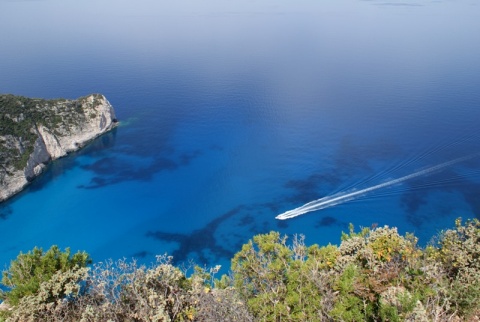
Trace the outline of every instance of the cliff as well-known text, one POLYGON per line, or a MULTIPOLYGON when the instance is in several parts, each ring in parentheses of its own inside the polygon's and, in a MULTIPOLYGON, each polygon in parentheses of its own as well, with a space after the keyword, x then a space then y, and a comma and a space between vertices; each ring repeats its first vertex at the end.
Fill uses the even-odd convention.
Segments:
POLYGON ((20 191, 31 181, 40 174, 49 162, 79 149, 89 141, 113 128, 116 124, 116 117, 112 106, 104 96, 99 94, 94 94, 74 100, 61 99, 51 100, 35 99, 11 95, 0 95, 0 203, 20 191))

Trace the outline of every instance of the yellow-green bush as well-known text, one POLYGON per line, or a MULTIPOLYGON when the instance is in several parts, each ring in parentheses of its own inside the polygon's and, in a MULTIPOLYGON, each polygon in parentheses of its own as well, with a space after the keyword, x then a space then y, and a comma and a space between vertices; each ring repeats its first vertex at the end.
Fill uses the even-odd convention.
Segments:
POLYGON ((343 233, 340 245, 306 246, 302 235, 290 240, 276 232, 254 236, 232 259, 232 273, 215 280, 218 268, 198 268, 189 276, 171 264, 171 258, 165 255, 158 257, 158 262, 150 267, 138 266, 135 261, 109 261, 88 267, 67 265, 73 258, 54 250, 48 261, 59 265, 38 264, 43 255, 37 249, 29 253, 30 257, 19 256, 19 263, 36 262, 39 274, 30 274, 36 279, 26 278, 26 285, 35 284, 36 288, 22 286, 15 282, 26 266, 12 265, 10 271, 4 272, 4 283, 11 287, 10 294, 24 294, 12 306, 12 311, 0 311, 0 321, 79 321, 299 321, 470 321, 480 313, 480 224, 478 220, 470 220, 464 224, 458 219, 455 228, 447 230, 438 237, 438 242, 421 250, 414 235, 400 235, 396 228, 385 227, 365 228, 356 233, 351 225, 349 233, 343 233))

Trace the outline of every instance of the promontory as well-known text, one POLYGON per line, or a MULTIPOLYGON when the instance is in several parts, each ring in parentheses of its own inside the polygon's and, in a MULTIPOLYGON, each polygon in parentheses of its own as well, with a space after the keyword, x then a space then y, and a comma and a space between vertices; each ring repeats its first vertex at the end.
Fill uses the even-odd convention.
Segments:
POLYGON ((102 94, 94 94, 73 100, 65 99, 58 99, 50 100, 29 98, 7 94, 0 94, 0 203, 22 190, 26 185, 42 172, 48 163, 82 147, 88 142, 100 135, 112 129, 117 123, 113 107, 102 94))

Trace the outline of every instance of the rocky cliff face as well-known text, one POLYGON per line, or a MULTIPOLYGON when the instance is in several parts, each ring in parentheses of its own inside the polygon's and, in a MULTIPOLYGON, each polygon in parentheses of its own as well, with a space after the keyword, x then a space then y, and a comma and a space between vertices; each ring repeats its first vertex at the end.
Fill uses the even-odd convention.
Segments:
POLYGON ((42 172, 48 162, 66 155, 67 153, 77 150, 89 141, 113 128, 116 124, 116 119, 113 108, 104 96, 99 94, 94 94, 74 100, 47 100, 33 99, 10 95, 0 95, 0 202, 20 191, 32 180, 42 172))

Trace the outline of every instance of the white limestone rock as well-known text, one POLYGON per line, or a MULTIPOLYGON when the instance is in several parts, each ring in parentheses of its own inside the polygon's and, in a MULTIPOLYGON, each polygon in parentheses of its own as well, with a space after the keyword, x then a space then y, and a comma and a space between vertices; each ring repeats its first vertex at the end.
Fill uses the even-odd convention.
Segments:
MULTIPOLYGON (((0 156, 0 202, 12 196, 22 190, 29 182, 42 173, 48 163, 82 147, 88 142, 116 126, 117 122, 113 107, 103 95, 93 94, 76 100, 63 100, 47 101, 23 98, 16 101, 14 96, 10 96, 3 100, 11 106, 17 104, 19 109, 25 108, 27 101, 29 110, 40 115, 46 114, 43 120, 32 122, 32 126, 27 133, 31 138, 34 132, 37 137, 32 146, 23 136, 5 135, 0 134, 0 156), (23 169, 18 169, 18 156, 32 150, 23 169), (17 160, 16 164, 11 160, 17 160)), ((21 122, 26 118, 25 113, 10 118, 15 122, 21 122)))
MULTIPOLYGON (((70 128, 68 131, 64 131, 61 136, 56 137, 60 147, 66 153, 77 150, 87 142, 104 133, 112 128, 116 122, 116 118, 113 108, 106 98, 102 95, 91 95, 80 100, 84 113, 84 122, 79 123, 70 128)), ((54 141, 51 146, 55 146, 54 141)))
POLYGON ((61 157, 66 155, 67 153, 60 143, 56 136, 51 133, 50 134, 50 130, 41 125, 39 126, 38 127, 38 131, 40 135, 40 139, 43 141, 45 146, 48 153, 51 157, 53 159, 57 159, 61 157))

